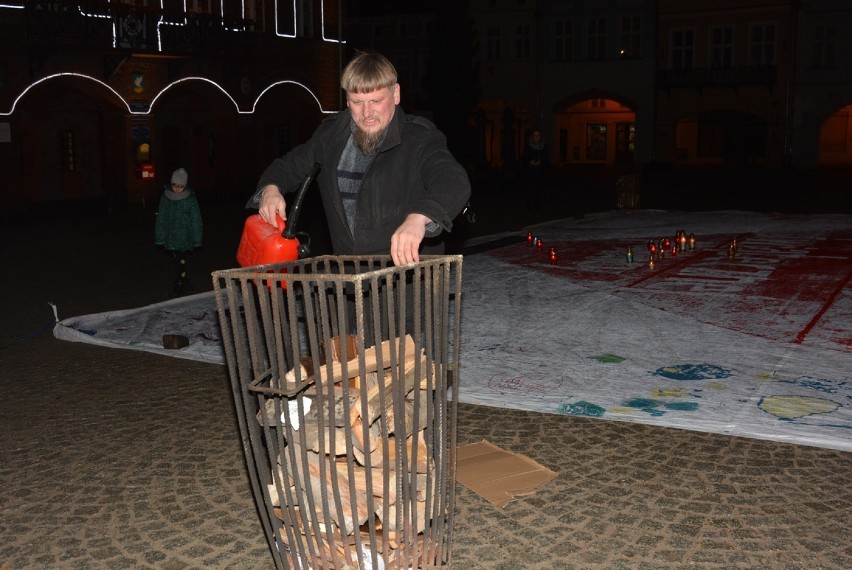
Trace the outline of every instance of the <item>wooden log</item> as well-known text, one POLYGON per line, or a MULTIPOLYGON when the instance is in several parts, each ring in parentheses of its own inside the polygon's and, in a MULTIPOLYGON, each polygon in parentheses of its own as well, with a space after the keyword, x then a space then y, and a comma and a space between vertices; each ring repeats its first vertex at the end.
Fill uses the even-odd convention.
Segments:
POLYGON ((350 485, 350 478, 355 475, 349 472, 346 464, 337 462, 327 456, 322 456, 308 450, 304 450, 308 465, 308 477, 300 477, 297 482, 304 491, 312 493, 313 498, 317 505, 322 504, 322 497, 324 490, 327 494, 329 512, 323 514, 328 516, 348 534, 361 524, 365 522, 370 514, 369 506, 373 501, 366 493, 355 488, 354 497, 351 492, 350 485), (340 498, 338 506, 336 496, 339 491, 340 498), (353 501, 355 505, 353 512, 353 501))
MULTIPOLYGON (((358 397, 352 405, 351 413, 360 417, 370 425, 393 404, 394 381, 395 371, 387 371, 377 385, 367 390, 366 397, 358 397), (364 409, 366 403, 366 417, 364 409)), ((402 394, 408 394, 420 380, 418 373, 425 375, 427 363, 425 355, 421 351, 419 369, 417 365, 417 359, 406 357, 404 369, 401 380, 403 384, 402 389, 402 394)))
POLYGON ((387 531, 399 531, 404 530, 412 535, 423 532, 428 526, 428 519, 426 515, 426 501, 415 501, 413 502, 408 502, 408 512, 405 513, 405 505, 401 502, 387 506, 387 516, 385 517, 385 509, 383 505, 379 505, 376 511, 376 515, 381 520, 387 536, 392 539, 392 535, 387 531), (396 520, 399 513, 400 520, 396 520), (403 516, 407 513, 407 517, 403 516))
POLYGON ((397 422, 394 407, 390 406, 385 410, 384 419, 385 430, 389 433, 396 433, 397 425, 405 432, 412 433, 426 428, 428 423, 428 412, 427 407, 431 405, 432 399, 432 392, 424 390, 412 390, 405 399, 403 408, 404 414, 402 421, 397 422), (414 394, 418 394, 417 416, 415 418, 415 409, 414 394))
MULTIPOLYGON (((403 455, 399 460, 405 459, 405 463, 409 466, 409 471, 415 471, 419 473, 425 473, 434 465, 434 461, 429 455, 422 430, 407 437, 402 447, 403 455), (416 465, 414 461, 414 450, 417 450, 416 465)), ((376 445, 375 449, 369 454, 371 468, 386 467, 390 469, 396 469, 398 465, 397 435, 387 435, 387 453, 382 439, 382 443, 376 445)), ((367 460, 363 452, 353 448, 355 459, 362 465, 367 465, 367 460)))
POLYGON ((385 487, 384 480, 384 470, 380 469, 370 469, 371 478, 369 484, 367 478, 368 470, 360 465, 358 469, 353 470, 353 480, 357 489, 367 495, 382 498, 390 504, 397 502, 397 489, 396 474, 393 470, 388 472, 388 483, 385 487))
POLYGON ((368 432, 366 441, 364 438, 364 428, 363 423, 360 418, 355 418, 351 427, 354 449, 361 453, 361 458, 366 453, 370 453, 374 450, 376 446, 381 440, 381 427, 378 422, 366 428, 368 432))
MULTIPOLYGON (((346 379, 359 377, 363 373, 371 372, 390 367, 391 363, 390 351, 392 344, 395 348, 400 349, 398 339, 381 342, 382 363, 378 361, 378 352, 375 346, 364 350, 364 368, 360 369, 360 363, 358 357, 346 363, 332 360, 331 364, 323 364, 311 374, 302 378, 314 383, 320 378, 326 383, 337 383, 346 379)), ((415 352, 414 339, 409 335, 405 335, 402 350, 406 359, 415 352)), ((285 381, 296 383, 296 370, 290 370, 285 375, 285 381)), ((307 369, 303 366, 301 370, 307 374, 307 369)), ((404 355, 397 353, 397 359, 404 355)))
POLYGON ((336 336, 330 339, 330 343, 332 348, 331 353, 334 362, 343 362, 343 348, 345 347, 346 351, 347 361, 356 359, 358 355, 357 339, 357 335, 345 335, 343 344, 341 342, 341 338, 336 336))

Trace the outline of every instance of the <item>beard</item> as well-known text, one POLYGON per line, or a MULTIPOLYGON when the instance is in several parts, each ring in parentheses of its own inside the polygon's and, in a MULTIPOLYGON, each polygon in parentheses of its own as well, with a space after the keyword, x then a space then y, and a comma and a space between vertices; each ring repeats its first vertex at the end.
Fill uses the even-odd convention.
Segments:
POLYGON ((373 133, 369 133, 357 126, 353 134, 355 143, 363 154, 369 156, 373 155, 377 153, 384 139, 386 131, 386 128, 373 133))

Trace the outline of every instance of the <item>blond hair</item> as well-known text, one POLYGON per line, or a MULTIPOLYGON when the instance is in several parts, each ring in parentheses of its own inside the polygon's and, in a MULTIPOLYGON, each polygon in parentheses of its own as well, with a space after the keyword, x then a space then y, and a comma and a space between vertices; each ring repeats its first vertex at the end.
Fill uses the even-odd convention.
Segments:
POLYGON ((341 79, 341 87, 348 93, 369 93, 380 89, 393 87, 397 82, 398 78, 396 70, 389 60, 382 55, 374 52, 359 52, 347 65, 343 72, 341 79))

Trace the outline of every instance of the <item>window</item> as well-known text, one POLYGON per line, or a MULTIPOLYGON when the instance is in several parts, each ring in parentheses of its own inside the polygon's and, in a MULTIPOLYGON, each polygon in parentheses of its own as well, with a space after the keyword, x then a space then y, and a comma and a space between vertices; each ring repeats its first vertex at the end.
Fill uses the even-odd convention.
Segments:
POLYGON ((833 25, 816 25, 813 30, 813 46, 812 67, 833 68, 835 63, 836 37, 836 27, 833 25))
POLYGON ((489 27, 487 30, 487 60, 492 61, 499 61, 501 58, 501 35, 499 27, 489 27))
POLYGON ((716 69, 730 69, 732 65, 733 41, 733 28, 730 26, 718 26, 710 28, 710 67, 716 69))
POLYGON ((516 58, 522 60, 526 60, 530 59, 530 25, 518 25, 516 29, 516 58))
POLYGON ((310 0, 302 0, 300 3, 300 8, 297 13, 298 35, 304 37, 314 37, 313 21, 313 2, 310 0))
POLYGON ((681 30, 673 30, 671 37, 671 55, 672 59, 671 64, 672 70, 679 71, 689 71, 693 69, 694 47, 694 30, 683 29, 681 30))
POLYGON ((555 60, 569 61, 573 59, 573 55, 572 44, 573 40, 572 35, 572 22, 569 20, 558 20, 554 22, 554 33, 553 56, 555 60))
POLYGON ((601 59, 605 57, 606 37, 606 20, 603 18, 590 19, 587 23, 587 51, 586 55, 588 59, 601 59))
POLYGON ((211 0, 191 0, 188 2, 186 2, 187 11, 192 13, 199 14, 213 14, 213 8, 211 0))
POLYGON ((641 56, 641 18, 638 16, 625 16, 621 18, 621 44, 620 55, 623 57, 637 58, 641 56))
POLYGON ((775 25, 770 23, 758 23, 752 25, 750 29, 749 65, 756 66, 775 65, 775 52, 776 34, 775 25))
POLYGON ((260 29, 259 25, 263 18, 264 13, 263 4, 260 0, 252 0, 245 3, 245 18, 254 22, 255 28, 260 29))

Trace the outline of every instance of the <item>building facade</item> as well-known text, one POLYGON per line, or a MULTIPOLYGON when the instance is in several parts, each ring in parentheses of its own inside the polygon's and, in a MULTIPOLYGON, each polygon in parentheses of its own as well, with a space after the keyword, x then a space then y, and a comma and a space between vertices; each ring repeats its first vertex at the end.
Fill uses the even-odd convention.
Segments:
POLYGON ((795 53, 789 114, 792 127, 789 133, 789 153, 794 164, 830 168, 852 166, 852 6, 844 0, 804 0, 798 3, 795 25, 795 53))
POLYGON ((838 0, 807 0, 691 1, 660 0, 660 50, 658 104, 659 108, 657 157, 661 160, 684 165, 754 164, 771 168, 791 167, 803 168, 852 166, 852 153, 849 118, 852 101, 852 77, 849 70, 852 65, 852 4, 838 0))
POLYGON ((154 202, 175 168, 185 167, 202 200, 249 195, 260 172, 270 160, 309 137, 324 114, 339 110, 342 104, 338 81, 345 46, 339 41, 341 25, 340 2, 263 0, 121 1, 92 0, 87 2, 4 1, 0 6, 0 176, 5 182, 0 207, 4 213, 33 204, 61 200, 104 199, 111 205, 154 202))
POLYGON ((97 198, 116 205, 155 200, 172 170, 183 165, 190 173, 191 185, 210 197, 245 196, 266 164, 309 136, 323 116, 344 106, 337 78, 353 50, 367 48, 384 52, 397 66, 406 111, 433 117, 436 85, 444 91, 443 108, 454 105, 458 71, 451 65, 456 44, 436 57, 434 42, 454 40, 434 33, 460 6, 467 25, 451 29, 470 36, 473 53, 469 67, 476 76, 476 102, 469 111, 465 145, 475 149, 469 167, 514 170, 532 129, 543 131, 555 170, 592 169, 616 173, 635 169, 740 166, 771 168, 849 168, 852 162, 852 5, 845 0, 482 0, 393 3, 327 0, 91 0, 80 2, 5 0, 0 3, 0 149, 0 214, 42 202, 97 198), (432 92, 425 86, 432 71, 432 92))
POLYGON ((658 160, 682 165, 751 164, 779 167, 788 162, 789 134, 793 127, 789 113, 789 102, 794 63, 795 11, 793 3, 774 0, 748 0, 691 1, 659 0, 660 31, 658 102, 658 134, 656 153, 658 160))
MULTIPOLYGON (((852 3, 839 0, 467 0, 467 9, 477 49, 474 58, 482 90, 471 120, 489 168, 515 169, 529 132, 540 128, 549 144, 552 164, 559 168, 592 167, 618 171, 650 167, 754 166, 767 168, 848 166, 852 164, 852 45, 852 3)), ((393 52, 417 50, 417 71, 422 73, 430 56, 422 51, 422 41, 393 32, 394 15, 373 14, 360 17, 349 38, 355 44, 393 52)), ((437 16, 427 11, 406 17, 408 29, 413 18, 423 18, 422 30, 437 16)))

